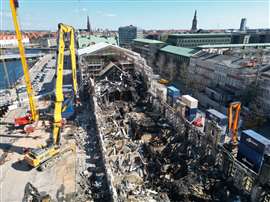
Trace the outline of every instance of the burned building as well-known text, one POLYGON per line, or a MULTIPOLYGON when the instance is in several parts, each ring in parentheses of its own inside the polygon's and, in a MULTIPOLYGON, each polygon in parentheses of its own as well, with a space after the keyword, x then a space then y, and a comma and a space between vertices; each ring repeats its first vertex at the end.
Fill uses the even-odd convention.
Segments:
POLYGON ((156 78, 151 69, 139 55, 131 51, 107 44, 98 44, 79 52, 79 57, 83 80, 92 100, 92 113, 96 122, 98 142, 102 153, 102 160, 104 164, 109 188, 113 201, 233 201, 237 200, 246 201, 269 201, 269 177, 267 169, 269 167, 268 156, 265 156, 265 161, 259 172, 254 172, 236 159, 229 149, 221 143, 221 134, 222 130, 214 121, 207 121, 204 133, 182 117, 177 108, 173 108, 165 102, 163 93, 154 88, 158 87, 156 78))

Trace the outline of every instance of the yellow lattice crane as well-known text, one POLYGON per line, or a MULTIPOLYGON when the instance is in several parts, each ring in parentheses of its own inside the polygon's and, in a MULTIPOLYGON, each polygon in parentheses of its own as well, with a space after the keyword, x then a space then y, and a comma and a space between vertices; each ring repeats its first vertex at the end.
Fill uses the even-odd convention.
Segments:
POLYGON ((17 0, 10 0, 10 6, 13 19, 14 26, 16 33, 21 60, 22 65, 23 69, 26 87, 27 92, 29 101, 29 104, 31 113, 29 116, 28 114, 22 117, 15 118, 15 126, 23 126, 28 124, 34 122, 38 121, 39 117, 35 102, 34 93, 31 83, 30 75, 29 74, 29 70, 25 54, 25 51, 24 46, 22 40, 22 36, 17 16, 17 10, 19 6, 19 4, 17 0))

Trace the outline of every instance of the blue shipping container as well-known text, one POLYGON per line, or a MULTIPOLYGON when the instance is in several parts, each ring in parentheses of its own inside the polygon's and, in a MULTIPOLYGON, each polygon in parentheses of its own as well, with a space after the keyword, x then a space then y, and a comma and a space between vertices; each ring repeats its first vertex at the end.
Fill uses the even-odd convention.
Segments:
POLYGON ((64 107, 62 108, 64 108, 62 112, 62 118, 69 119, 74 115, 75 111, 73 106, 73 102, 72 100, 68 100, 68 99, 64 101, 63 105, 64 107))
POLYGON ((175 97, 167 96, 167 101, 168 105, 172 106, 172 107, 176 104, 177 98, 178 97, 175 97))
POLYGON ((243 143, 257 152, 264 154, 266 148, 269 147, 270 147, 270 140, 259 134, 252 130, 245 130, 241 132, 240 142, 243 143))
POLYGON ((173 86, 169 86, 168 88, 167 86, 167 96, 175 97, 179 97, 180 96, 180 92, 178 88, 177 90, 177 88, 173 86))
POLYGON ((248 167, 257 172, 259 171, 261 166, 263 162, 263 154, 257 152, 243 143, 239 143, 238 148, 238 150, 237 159, 248 167))
POLYGON ((218 123, 219 126, 227 126, 228 122, 227 116, 221 113, 214 109, 208 109, 206 112, 206 119, 211 120, 212 120, 218 123))

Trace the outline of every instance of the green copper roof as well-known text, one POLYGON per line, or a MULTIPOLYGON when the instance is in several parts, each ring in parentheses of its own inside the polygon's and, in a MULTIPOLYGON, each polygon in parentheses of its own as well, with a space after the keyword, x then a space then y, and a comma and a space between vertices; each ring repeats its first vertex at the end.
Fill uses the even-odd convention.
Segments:
POLYGON ((164 44, 164 42, 156 40, 146 39, 141 38, 137 38, 132 41, 139 42, 150 44, 164 44))
POLYGON ((90 36, 79 36, 78 38, 78 42, 79 48, 87 47, 87 46, 103 42, 108 43, 113 45, 117 45, 117 41, 116 41, 115 37, 105 37, 92 35, 90 36))
POLYGON ((187 57, 190 57, 198 51, 195 49, 180 47, 169 45, 166 46, 160 49, 162 51, 173 54, 187 57))

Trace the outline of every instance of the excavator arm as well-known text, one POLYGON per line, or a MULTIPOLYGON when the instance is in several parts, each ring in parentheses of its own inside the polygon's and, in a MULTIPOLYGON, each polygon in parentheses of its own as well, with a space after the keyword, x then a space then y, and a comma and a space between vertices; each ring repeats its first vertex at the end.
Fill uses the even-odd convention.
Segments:
POLYGON ((29 100, 29 104, 31 113, 31 119, 27 119, 30 117, 25 116, 25 118, 23 117, 18 118, 16 122, 16 118, 15 120, 15 125, 24 125, 29 123, 38 121, 39 118, 38 113, 36 108, 36 104, 34 98, 34 94, 31 83, 29 72, 29 70, 25 55, 25 51, 24 46, 22 40, 22 35, 20 29, 19 23, 17 17, 17 9, 19 5, 17 0, 10 0, 10 6, 12 15, 17 38, 20 55, 25 79, 26 88, 29 100))
POLYGON ((33 149, 25 155, 25 159, 28 164, 41 170, 51 166, 57 160, 56 156, 60 157, 66 153, 70 151, 75 151, 75 146, 69 146, 65 148, 60 148, 60 139, 61 135, 60 135, 62 124, 62 112, 65 107, 63 103, 64 102, 63 87, 63 74, 64 66, 65 44, 65 39, 68 34, 70 39, 69 48, 70 52, 72 69, 73 85, 74 96, 77 96, 77 91, 78 91, 77 87, 76 72, 76 60, 74 28, 70 26, 63 24, 58 24, 58 43, 56 71, 55 98, 54 121, 52 134, 51 136, 51 140, 47 146, 42 148, 33 149))
POLYGON ((65 37, 68 33, 70 37, 70 42, 69 47, 71 60, 72 72, 73 86, 74 96, 77 96, 77 89, 76 62, 75 41, 75 35, 74 28, 68 25, 67 25, 60 23, 58 26, 58 48, 57 65, 56 76, 57 74, 56 80, 55 103, 54 118, 53 139, 53 144, 58 145, 60 142, 60 131, 62 124, 62 104, 64 100, 63 89, 63 74, 64 62, 65 42, 65 37))
POLYGON ((227 111, 228 119, 228 127, 230 134, 231 132, 232 142, 235 146, 236 145, 238 141, 238 128, 239 118, 241 107, 241 103, 239 102, 234 102, 230 103, 227 111))

